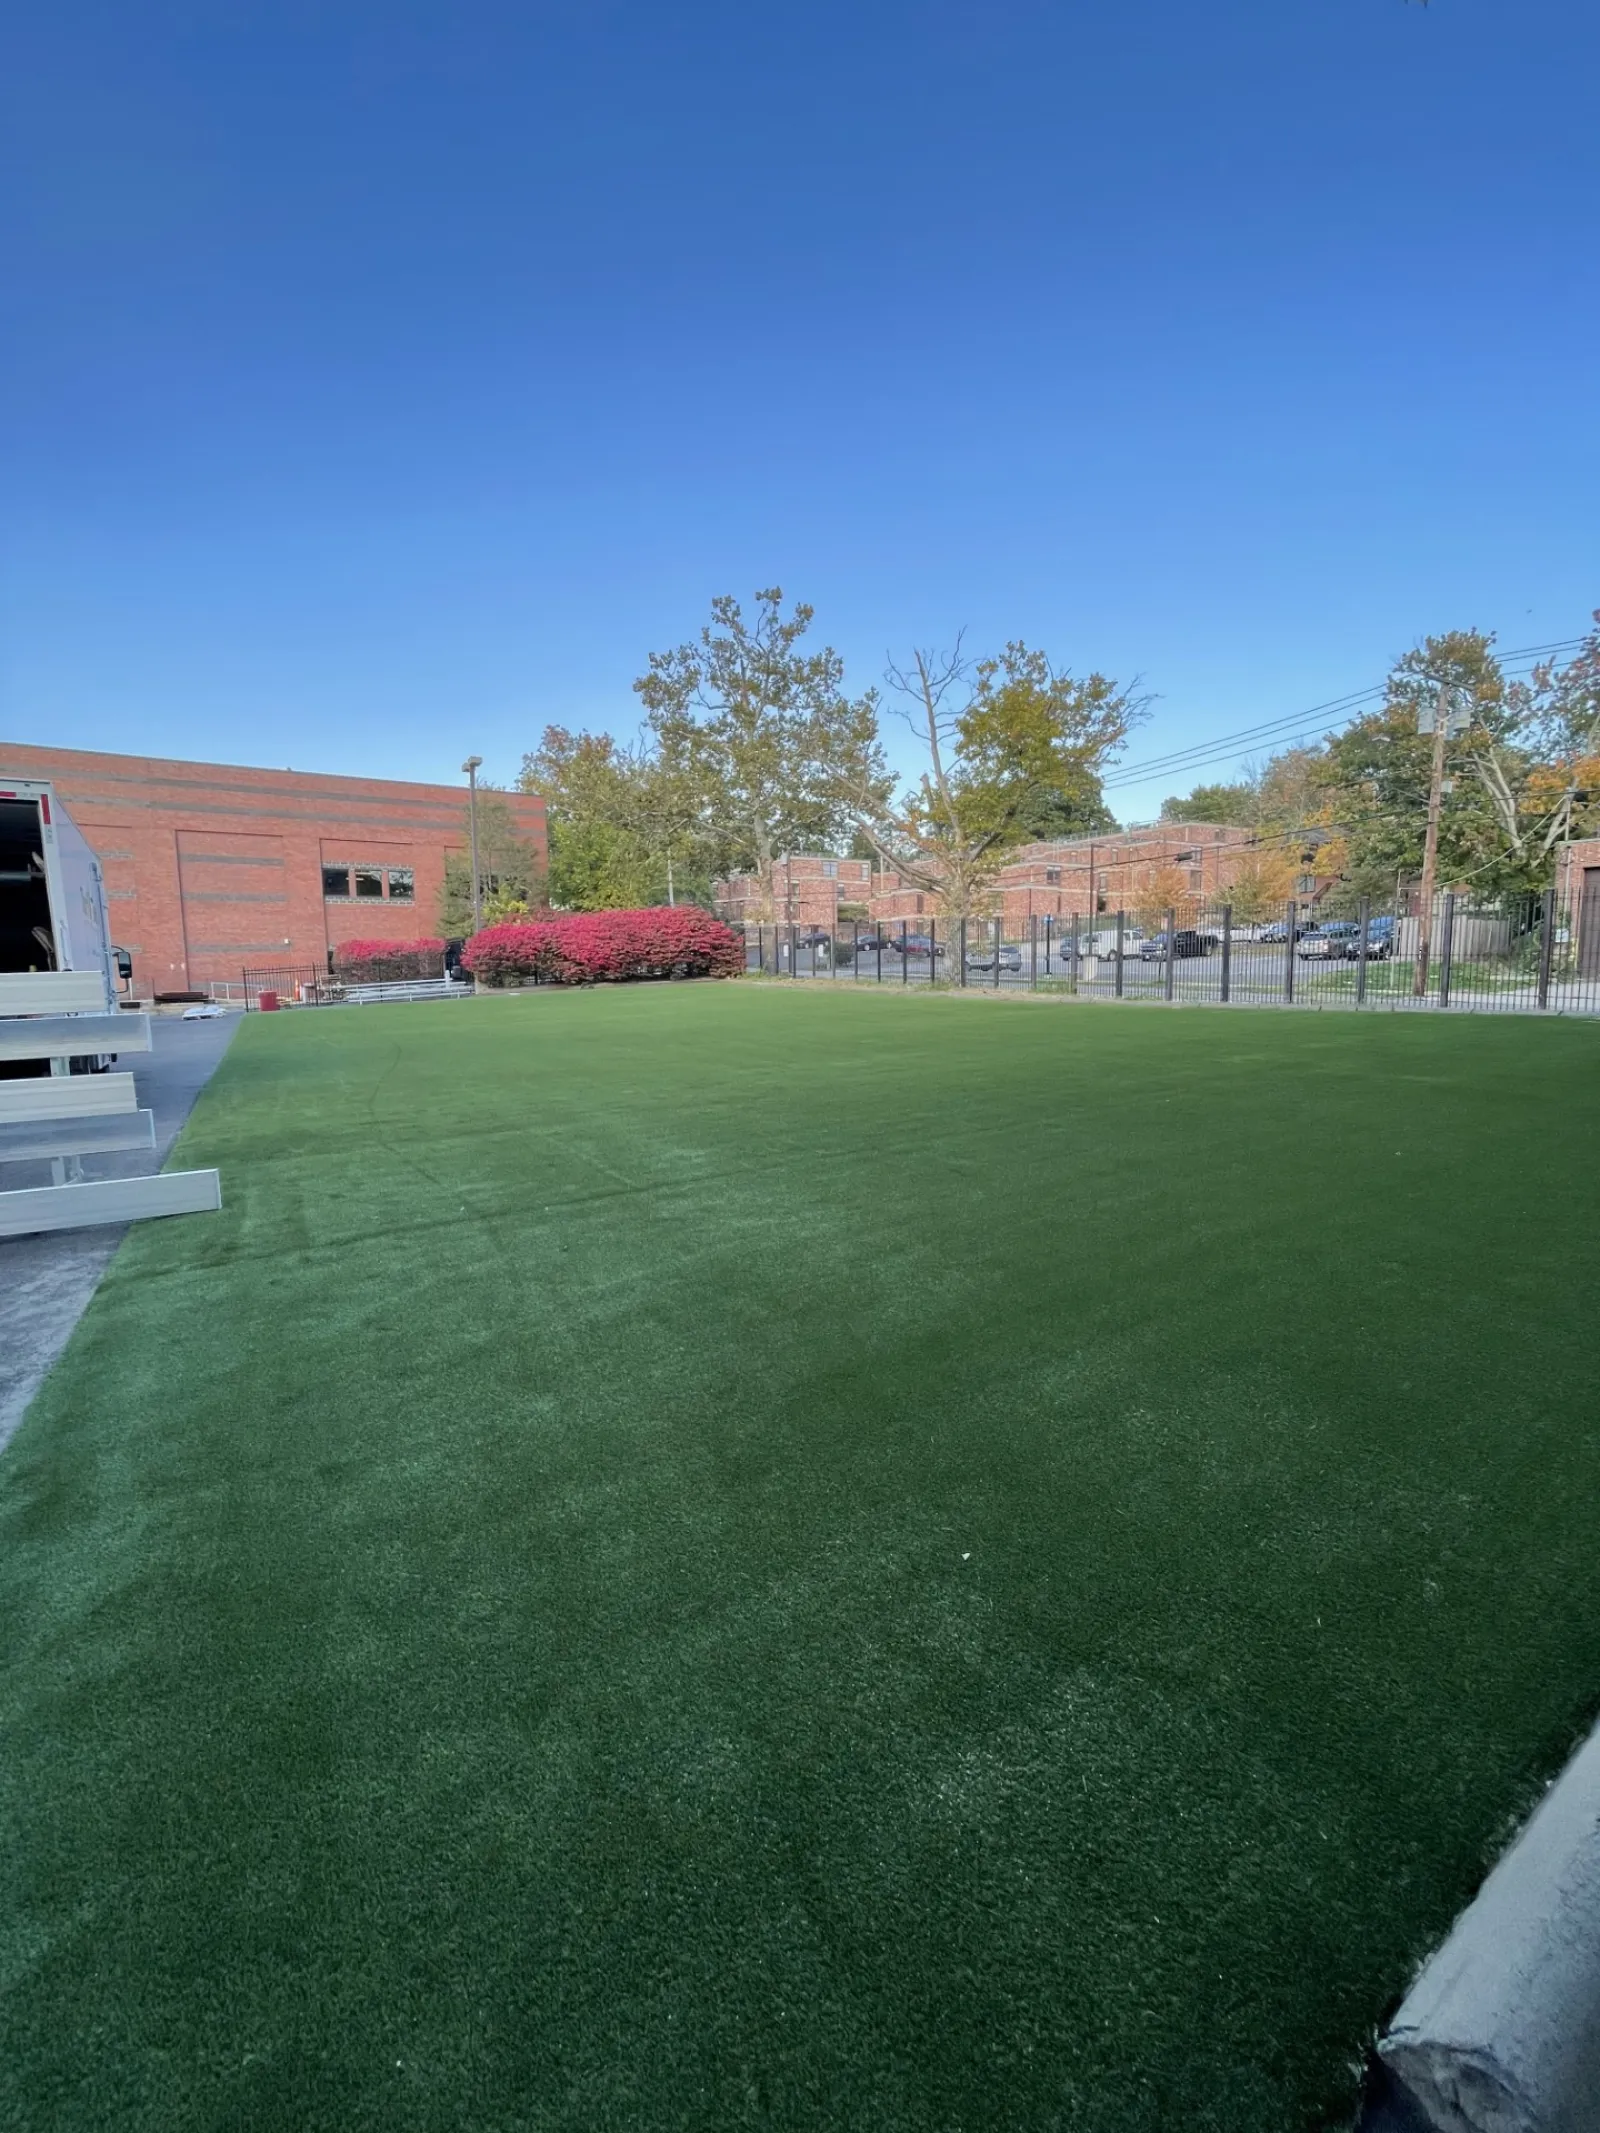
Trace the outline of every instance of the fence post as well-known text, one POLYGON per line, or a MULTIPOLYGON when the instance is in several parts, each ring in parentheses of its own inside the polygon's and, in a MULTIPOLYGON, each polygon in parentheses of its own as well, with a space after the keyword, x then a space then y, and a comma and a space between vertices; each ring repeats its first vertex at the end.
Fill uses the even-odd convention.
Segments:
POLYGON ((797 962, 798 940, 798 932, 797 923, 791 919, 789 923, 789 973, 792 980, 797 980, 798 974, 797 962))
POLYGON ((1544 893, 1538 957, 1537 992, 1537 1006, 1542 1010, 1548 1008, 1553 959, 1557 894, 1555 882, 1544 893))
POLYGON ((1175 921, 1176 917, 1175 908, 1169 907, 1165 915, 1166 957, 1165 961, 1164 996, 1169 1004, 1175 997, 1176 928, 1175 921))
POLYGON ((1452 971, 1455 899, 1454 890, 1446 890, 1444 898, 1439 976, 1439 1006, 1444 1009, 1449 1003, 1452 971))
POLYGON ((1297 924, 1297 905, 1292 899, 1287 902, 1285 924, 1286 932, 1283 986, 1283 999, 1286 1004, 1292 1004, 1294 997, 1295 959, 1297 924))
POLYGON ((1363 897, 1360 902, 1358 914, 1359 934, 1356 1002, 1357 1006, 1363 1005, 1366 997, 1368 967, 1368 940, 1370 920, 1370 899, 1363 897))
POLYGON ((994 960, 992 984, 993 989, 998 989, 1000 980, 1000 954, 1002 927, 1002 920, 997 917, 993 922, 993 946, 994 960))
POLYGON ((967 967, 968 922, 964 913, 958 923, 954 944, 956 949, 959 966, 958 984, 964 989, 967 984, 967 967))
POLYGON ((1222 912, 1223 932, 1220 995, 1221 1002, 1226 1005, 1230 1000, 1231 978, 1232 923, 1233 911, 1232 904, 1224 904, 1222 912))
POLYGON ((859 921, 852 920, 852 943, 851 968, 853 981, 859 978, 859 940, 860 928, 859 921))
MULTIPOLYGON (((1030 915, 1029 924, 1030 970, 1030 990, 1036 990, 1038 981, 1037 934, 1037 919, 1030 915)), ((1046 924, 1048 928, 1048 918, 1046 924)))
POLYGON ((1125 911, 1118 909, 1115 932, 1115 996, 1120 999, 1124 993, 1124 963, 1125 911))

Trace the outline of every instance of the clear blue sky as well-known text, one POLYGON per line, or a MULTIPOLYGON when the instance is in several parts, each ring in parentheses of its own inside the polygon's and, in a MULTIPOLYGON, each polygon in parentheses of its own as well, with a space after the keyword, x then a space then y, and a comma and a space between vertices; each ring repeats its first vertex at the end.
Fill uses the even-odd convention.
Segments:
MULTIPOLYGON (((647 0, 21 0, 0 32, 0 738, 402 776, 450 776, 469 747, 507 778, 547 721, 630 730, 644 655, 694 633, 713 593, 775 583, 812 601, 860 687, 911 642, 1022 636, 1076 667, 1142 674, 1161 699, 1136 754, 1242 726, 1364 685, 1426 630, 1478 624, 1517 644, 1576 635, 1600 600, 1600 13, 1591 0, 1144 0, 973 0, 966 5, 816 0, 803 10, 647 0)), ((1117 796, 1126 815, 1153 812, 1161 782, 1117 796)))

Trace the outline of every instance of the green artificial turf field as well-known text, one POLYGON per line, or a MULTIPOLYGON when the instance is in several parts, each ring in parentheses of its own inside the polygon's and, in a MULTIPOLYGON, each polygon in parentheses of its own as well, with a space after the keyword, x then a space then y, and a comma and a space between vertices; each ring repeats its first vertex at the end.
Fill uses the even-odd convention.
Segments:
POLYGON ((251 1019, 200 1105, 175 1160, 222 1167, 225 1212, 136 1232, 0 1467, 7 1887, 0 1901, 0 2123, 32 2133, 489 2133, 706 2128, 1274 2133, 1343 2123, 1369 2032, 1600 1700, 1600 1420, 1594 1405, 1600 1027, 1520 1021, 1090 1008, 731 986, 626 989, 251 1019))

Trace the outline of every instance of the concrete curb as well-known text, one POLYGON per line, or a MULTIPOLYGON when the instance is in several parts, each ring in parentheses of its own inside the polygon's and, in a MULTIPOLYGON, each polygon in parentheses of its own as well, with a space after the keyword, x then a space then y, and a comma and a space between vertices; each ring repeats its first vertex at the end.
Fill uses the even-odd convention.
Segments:
MULTIPOLYGON (((1599 1726, 1567 1765, 1415 1982, 1378 2047, 1378 2060, 1396 2097, 1422 2125, 1439 2133, 1595 2133, 1600 2127, 1600 1733, 1599 1726)), ((1362 2123, 1373 2130, 1394 2120, 1370 2111, 1362 2123)))

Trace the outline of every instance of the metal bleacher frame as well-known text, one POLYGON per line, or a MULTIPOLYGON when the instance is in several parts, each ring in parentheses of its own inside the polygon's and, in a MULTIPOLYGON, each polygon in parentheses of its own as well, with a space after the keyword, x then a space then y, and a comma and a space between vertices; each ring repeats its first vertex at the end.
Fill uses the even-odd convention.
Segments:
POLYGON ((0 1062, 49 1061, 50 1074, 0 1079, 0 1163, 48 1160, 53 1168, 50 1185, 0 1191, 0 1238, 126 1222, 158 1216, 213 1211, 221 1207, 219 1172, 211 1169, 107 1179, 84 1178, 82 1157, 155 1148, 154 1114, 138 1106, 133 1075, 125 1072, 71 1074, 71 1058, 152 1050, 150 1016, 116 1010, 98 971, 0 973, 0 1062))

